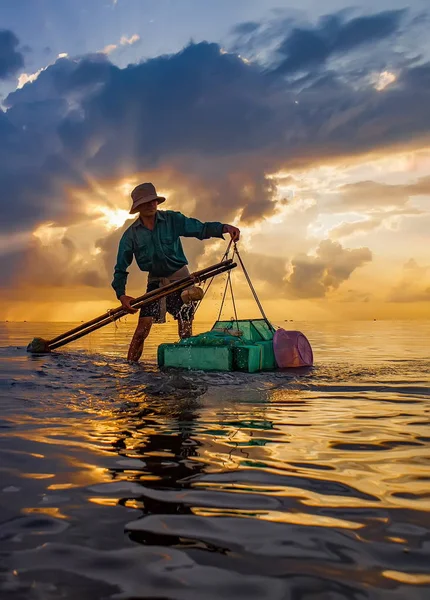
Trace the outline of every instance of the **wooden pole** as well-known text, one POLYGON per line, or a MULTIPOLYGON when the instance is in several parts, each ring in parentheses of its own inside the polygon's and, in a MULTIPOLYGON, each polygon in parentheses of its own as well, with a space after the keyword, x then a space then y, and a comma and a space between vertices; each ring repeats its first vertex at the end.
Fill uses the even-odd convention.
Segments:
MULTIPOLYGON (((133 307, 139 302, 147 298, 157 299, 158 295, 161 290, 174 287, 178 284, 187 281, 192 284, 196 278, 198 280, 203 275, 215 269, 232 263, 232 259, 230 259, 216 264, 196 272, 192 273, 188 276, 177 281, 140 296, 130 303, 133 307)), ((92 325, 107 319, 111 322, 113 316, 120 312, 127 314, 121 306, 119 307, 108 311, 102 315, 78 326, 48 341, 50 346, 63 339, 73 334, 83 330, 92 325)))
MULTIPOLYGON (((231 270, 238 265, 230 260, 207 268, 201 271, 194 273, 187 277, 148 293, 136 299, 130 304, 135 308, 140 308, 148 304, 172 293, 186 288, 196 280, 202 281, 231 270)), ((98 318, 91 321, 48 342, 49 350, 53 350, 78 339, 128 314, 125 309, 119 308, 98 318), (85 329, 82 328, 86 325, 85 329)))

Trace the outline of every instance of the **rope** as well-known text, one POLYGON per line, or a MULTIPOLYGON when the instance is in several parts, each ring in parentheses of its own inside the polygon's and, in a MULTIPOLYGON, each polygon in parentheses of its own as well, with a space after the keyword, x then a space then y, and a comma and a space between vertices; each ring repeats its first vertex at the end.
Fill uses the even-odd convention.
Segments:
POLYGON ((229 271, 228 275, 221 304, 217 320, 218 322, 219 320, 220 322, 228 287, 230 290, 235 318, 236 328, 239 330, 237 313, 235 300, 233 290, 231 279, 231 274, 229 271))
MULTIPOLYGON (((214 279, 214 277, 212 277, 206 287, 203 291, 203 296, 201 299, 196 305, 194 312, 194 317, 196 313, 201 304, 205 297, 214 279)), ((229 254, 232 243, 232 240, 230 239, 229 243, 225 252, 224 253, 223 257, 221 258, 220 262, 222 262, 227 259, 229 254)))
MULTIPOLYGON (((228 287, 230 290, 233 306, 235 316, 235 320, 237 329, 239 329, 238 322, 237 312, 236 307, 233 290, 231 280, 231 274, 229 271, 227 278, 222 299, 218 316, 217 321, 221 320, 222 311, 224 306, 228 287)), ((222 260, 227 259, 232 243, 232 239, 230 239, 227 249, 222 260)), ((232 259, 234 258, 235 252, 235 248, 233 251, 232 259)))
MULTIPOLYGON (((273 331, 277 330, 270 322, 267 317, 260 301, 238 250, 236 241, 234 242, 232 258, 236 255, 240 263, 246 279, 257 305, 264 320, 268 326, 273 331)), ((237 311, 231 279, 231 272, 229 271, 218 316, 217 321, 220 320, 226 296, 227 290, 229 287, 231 295, 237 329, 239 330, 237 311)), ((209 289, 213 281, 214 277, 212 277, 204 291, 203 297, 198 303, 195 309, 194 314, 195 314, 209 289)), ((227 248, 220 262, 228 258, 231 246, 233 242, 230 240, 227 248)))
POLYGON ((237 248, 237 244, 235 242, 234 247, 234 253, 237 255, 247 281, 255 300, 263 318, 271 330, 275 331, 274 327, 269 321, 266 315, 252 283, 241 257, 237 248))
MULTIPOLYGON (((229 283, 232 300, 233 307, 234 311, 236 326, 237 330, 239 331, 238 319, 235 301, 232 284, 231 279, 231 274, 229 271, 228 278, 228 283, 229 283)), ((234 257, 234 252, 233 255, 234 257)))
POLYGON ((228 277, 226 283, 224 290, 223 298, 222 299, 220 308, 218 316, 217 321, 220 321, 221 316, 225 300, 228 287, 228 277))

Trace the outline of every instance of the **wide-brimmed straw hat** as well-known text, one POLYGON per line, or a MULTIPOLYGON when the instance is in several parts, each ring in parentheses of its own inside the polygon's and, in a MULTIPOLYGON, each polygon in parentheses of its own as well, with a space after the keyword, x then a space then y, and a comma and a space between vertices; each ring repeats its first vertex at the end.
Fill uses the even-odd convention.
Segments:
POLYGON ((159 204, 163 202, 167 199, 165 197, 159 196, 157 194, 155 186, 151 183, 142 183, 137 186, 133 189, 131 193, 131 197, 133 201, 132 206, 130 210, 130 214, 138 212, 138 207, 145 203, 157 200, 159 204))

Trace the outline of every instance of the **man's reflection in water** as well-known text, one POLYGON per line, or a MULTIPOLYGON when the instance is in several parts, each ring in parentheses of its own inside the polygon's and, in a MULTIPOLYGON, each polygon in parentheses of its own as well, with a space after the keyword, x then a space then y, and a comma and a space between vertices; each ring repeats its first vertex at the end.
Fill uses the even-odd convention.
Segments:
MULTIPOLYGON (((156 490, 178 491, 190 487, 181 480, 201 472, 205 465, 192 457, 198 457, 200 444, 194 437, 200 404, 198 398, 168 398, 148 399, 146 405, 127 414, 121 435, 112 445, 122 458, 142 459, 142 469, 125 466, 118 470, 112 472, 113 479, 125 480, 156 490)), ((141 507, 144 515, 153 514, 191 514, 191 508, 179 502, 168 502, 146 497, 143 489, 142 497, 123 497, 120 503, 126 505, 133 501, 141 507)))
POLYGON ((177 482, 201 471, 203 465, 197 461, 189 458, 198 456, 198 449, 201 443, 192 437, 196 431, 196 420, 198 416, 199 400, 191 398, 184 398, 179 400, 168 400, 166 404, 156 408, 156 417, 147 422, 145 441, 134 448, 144 454, 148 469, 151 474, 158 476, 159 480, 151 482, 151 487, 157 487, 175 489, 182 489, 183 484, 177 482))

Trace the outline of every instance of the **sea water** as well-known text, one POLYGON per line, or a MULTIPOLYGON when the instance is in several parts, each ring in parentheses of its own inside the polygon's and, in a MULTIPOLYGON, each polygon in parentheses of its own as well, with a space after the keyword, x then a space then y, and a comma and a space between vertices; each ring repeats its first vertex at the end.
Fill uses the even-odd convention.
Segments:
MULTIPOLYGON (((47 356, 30 356, 24 349, 33 336, 51 338, 75 325, 60 323, 4 323, 0 325, 0 594, 2 600, 141 598, 186 600, 239 599, 429 599, 430 587, 430 322, 278 323, 286 328, 303 331, 314 348, 315 368, 258 374, 226 373, 159 372, 156 366, 156 346, 177 339, 174 323, 153 327, 142 365, 129 365, 125 358, 135 319, 128 318, 126 324, 111 325, 47 356)), ((207 330, 211 324, 198 323, 195 332, 207 330)))

